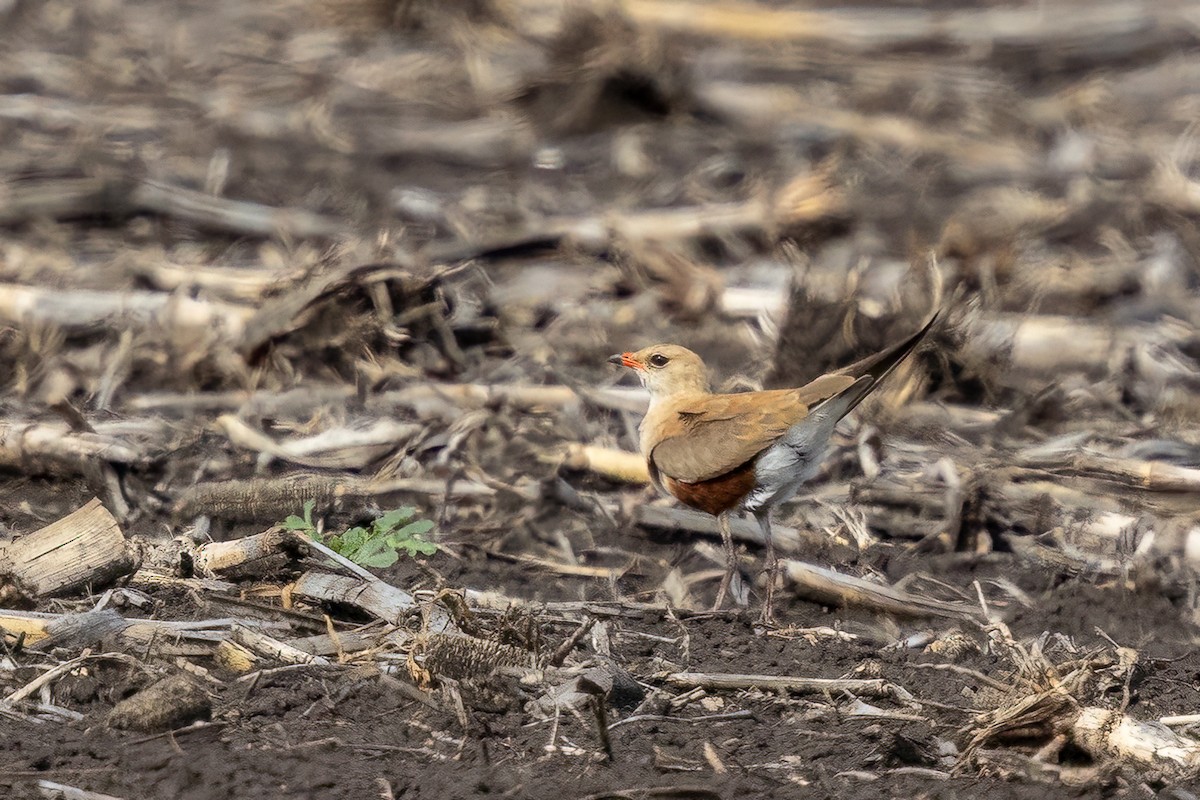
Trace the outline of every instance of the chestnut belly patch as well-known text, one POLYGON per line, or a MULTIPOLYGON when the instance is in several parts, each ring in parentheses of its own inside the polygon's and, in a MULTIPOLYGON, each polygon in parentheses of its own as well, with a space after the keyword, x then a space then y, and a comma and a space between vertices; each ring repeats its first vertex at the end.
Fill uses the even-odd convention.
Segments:
POLYGON ((680 481, 660 473, 660 479, 669 493, 683 503, 689 506, 714 515, 736 508, 755 487, 756 483, 754 466, 753 462, 749 462, 723 475, 708 480, 693 482, 680 481))

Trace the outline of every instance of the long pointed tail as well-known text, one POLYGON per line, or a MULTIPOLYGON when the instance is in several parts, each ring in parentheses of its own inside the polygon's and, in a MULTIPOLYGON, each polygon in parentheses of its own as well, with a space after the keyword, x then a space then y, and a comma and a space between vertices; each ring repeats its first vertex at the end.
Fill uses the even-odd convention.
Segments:
POLYGON ((838 404, 841 417, 849 413, 897 366, 908 357, 923 339, 940 316, 940 310, 935 312, 921 329, 903 341, 885 350, 867 357, 844 368, 837 370, 835 374, 841 374, 856 378, 855 383, 842 392, 838 404))

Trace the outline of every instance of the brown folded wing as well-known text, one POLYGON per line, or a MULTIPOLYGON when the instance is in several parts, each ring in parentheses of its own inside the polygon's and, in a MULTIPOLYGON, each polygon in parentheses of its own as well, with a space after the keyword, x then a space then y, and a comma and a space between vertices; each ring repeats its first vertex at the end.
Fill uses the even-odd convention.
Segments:
POLYGON ((660 440, 649 456, 653 464, 664 476, 690 483, 717 478, 745 465, 807 415, 810 407, 855 384, 854 378, 843 375, 826 375, 799 389, 707 396, 691 399, 674 408, 675 415, 665 421, 660 440))
POLYGON ((849 390, 838 416, 847 414, 898 364, 908 356, 931 328, 938 317, 936 312, 920 330, 902 342, 833 373, 819 377, 802 388, 760 392, 692 397, 671 408, 672 414, 659 415, 657 442, 649 456, 652 471, 657 470, 662 476, 687 483, 707 481, 724 476, 746 465, 809 413, 810 408, 849 390))

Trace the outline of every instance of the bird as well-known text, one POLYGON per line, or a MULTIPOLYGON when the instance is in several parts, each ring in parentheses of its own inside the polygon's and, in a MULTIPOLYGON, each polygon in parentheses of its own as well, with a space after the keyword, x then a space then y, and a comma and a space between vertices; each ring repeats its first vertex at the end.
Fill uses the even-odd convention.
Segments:
POLYGON ((936 312, 919 331, 889 348, 795 388, 720 394, 710 392, 708 371, 702 359, 692 351, 677 344, 661 344, 610 356, 607 362, 633 370, 650 395, 649 406, 639 426, 639 445, 654 486, 684 504, 716 516, 725 551, 726 566, 713 609, 722 606, 737 565, 731 530, 731 515, 741 510, 752 514, 760 527, 766 551, 766 588, 760 620, 769 625, 773 620, 773 595, 778 562, 771 531, 771 511, 792 496, 818 472, 837 423, 859 404, 899 364, 915 350, 939 316, 936 312))

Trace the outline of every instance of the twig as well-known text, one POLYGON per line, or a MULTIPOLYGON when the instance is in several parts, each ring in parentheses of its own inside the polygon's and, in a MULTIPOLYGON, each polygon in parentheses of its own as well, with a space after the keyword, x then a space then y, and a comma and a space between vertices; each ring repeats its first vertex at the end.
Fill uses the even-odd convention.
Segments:
POLYGON ((1194 775, 1200 767, 1200 742, 1176 733, 1163 724, 1139 721, 1121 712, 1103 708, 1088 707, 1081 709, 1071 725, 1073 741, 1094 757, 1114 756, 1143 767, 1161 770, 1168 774, 1181 777, 1194 775))
POLYGON ((72 431, 67 423, 10 421, 0 422, 0 466, 18 469, 25 472, 61 470, 65 468, 86 475, 96 464, 107 463, 142 465, 149 463, 167 450, 172 435, 161 422, 149 422, 135 435, 110 433, 98 425, 95 433, 72 431))
POLYGON ((172 331, 178 336, 190 332, 210 334, 218 331, 233 339, 241 332, 251 313, 247 308, 225 303, 198 300, 162 292, 108 291, 76 289, 69 290, 0 283, 0 320, 19 326, 34 324, 55 326, 71 332, 89 333, 99 329, 142 329, 156 327, 172 331))
POLYGON ((11 579, 37 597, 68 593, 90 585, 103 586, 132 572, 136 565, 135 551, 127 543, 118 522, 97 498, 49 525, 12 542, 0 544, 0 574, 11 579))
POLYGON ((241 625, 235 624, 232 629, 232 637, 235 642, 260 655, 288 664, 304 664, 325 665, 329 663, 328 659, 321 656, 305 652, 264 634, 241 625))
MULTIPOLYGON (((343 603, 357 607, 386 622, 397 625, 420 607, 412 595, 373 576, 368 580, 319 572, 308 572, 301 576, 292 587, 293 594, 310 601, 343 603)), ((434 632, 444 632, 457 629, 451 616, 440 603, 435 602, 428 606, 427 630, 434 632)))
MULTIPOLYGON (((646 504, 637 506, 634 513, 635 522, 640 526, 658 529, 683 531, 705 534, 714 537, 719 536, 720 532, 715 518, 702 512, 683 507, 646 504)), ((788 526, 778 525, 773 527, 773 538, 776 548, 786 553, 819 546, 827 541, 821 536, 800 531, 788 526)), ((731 529, 735 539, 760 544, 766 544, 759 526, 747 518, 738 517, 731 520, 731 529)))
POLYGON ((745 710, 693 717, 683 717, 649 714, 637 715, 626 718, 610 724, 609 730, 629 724, 644 722, 667 722, 687 724, 697 724, 720 721, 728 721, 740 719, 750 719, 754 717, 753 711, 745 710))
POLYGON ((335 236, 345 228, 338 220, 301 209, 275 207, 254 203, 231 200, 161 182, 147 180, 139 183, 130 195, 130 202, 136 208, 189 222, 207 229, 246 235, 282 236, 292 239, 335 236))
POLYGON ((332 673, 348 669, 350 665, 328 662, 324 664, 306 663, 292 664, 259 670, 241 675, 234 681, 238 683, 249 683, 250 686, 247 691, 247 697, 262 678, 285 673, 308 670, 332 673))
POLYGON ((678 608, 672 609, 667 604, 644 603, 629 601, 560 601, 544 602, 512 597, 495 592, 465 589, 464 595, 473 608, 501 612, 511 608, 525 608, 535 613, 568 614, 587 614, 601 618, 622 617, 639 618, 649 614, 675 615, 680 618, 735 618, 740 612, 734 608, 715 611, 696 611, 678 608))
POLYGON ((49 669, 22 687, 14 691, 0 701, 0 704, 12 706, 28 697, 45 685, 90 661, 105 660, 114 660, 141 667, 143 663, 132 656, 116 652, 110 653, 89 654, 77 657, 49 669))
POLYGON ((597 578, 607 580, 620 577, 625 574, 633 567, 632 563, 622 567, 596 567, 579 564, 565 564, 552 560, 524 554, 511 554, 495 550, 487 550, 487 555, 492 558, 522 564, 526 564, 561 575, 578 577, 597 578))
POLYGON ((562 463, 567 469, 592 472, 615 481, 636 484, 644 484, 649 482, 649 474, 645 458, 637 454, 622 450, 591 445, 572 444, 568 447, 562 463))
POLYGON ((973 581, 973 585, 976 591, 977 595, 984 619, 991 619, 991 616, 986 598, 982 590, 981 583, 977 580, 973 581))
POLYGON ((197 548, 191 555, 196 571, 204 575, 217 574, 284 553, 300 554, 312 542, 287 531, 273 528, 263 532, 224 542, 208 542, 197 548))
POLYGON ((45 797, 55 800, 124 800, 116 796, 94 792, 43 779, 36 781, 37 790, 45 797))
POLYGON ((224 726, 227 723, 220 721, 214 721, 198 720, 188 725, 160 732, 129 741, 128 745, 137 745, 144 744, 157 739, 168 737, 175 737, 194 732, 214 727, 224 726))
POLYGON ((910 9, 864 12, 763 7, 745 3, 723 3, 718 5, 681 0, 630 0, 623 8, 640 24, 697 36, 716 36, 749 40, 830 45, 855 50, 887 49, 935 42, 959 46, 1018 47, 1048 46, 1109 54, 1108 40, 1127 37, 1151 24, 1162 27, 1161 37, 1168 37, 1173 26, 1169 16, 1152 14, 1140 5, 1111 1, 1094 3, 1089 10, 1089 24, 1083 25, 1072 19, 1032 13, 1021 7, 970 8, 958 11, 910 9))
POLYGON ((591 630, 597 622, 596 617, 589 617, 575 629, 570 636, 557 647, 548 661, 549 666, 562 666, 566 659, 578 644, 591 630))
POLYGON ((296 532, 295 537, 333 562, 346 569, 355 575, 368 582, 380 581, 379 578, 361 566, 333 550, 323 543, 315 539, 302 536, 296 532))
POLYGON ((818 602, 841 606, 858 606, 905 616, 935 616, 961 618, 976 618, 974 610, 964 604, 940 601, 911 594, 824 568, 794 560, 786 560, 785 573, 794 583, 798 595, 818 602))
POLYGON ((1159 719, 1161 724, 1173 727, 1178 726, 1185 726, 1200 723, 1200 714, 1191 714, 1187 715, 1182 715, 1166 716, 1159 719))
POLYGON ((975 670, 956 664, 928 663, 909 663, 908 667, 916 669, 928 669, 954 672, 968 676, 992 688, 1005 692, 1012 691, 1012 685, 1003 683, 975 670))
POLYGON ((844 691, 857 695, 876 697, 894 697, 896 693, 893 685, 882 679, 853 679, 843 678, 831 679, 751 674, 717 673, 673 673, 666 676, 664 680, 671 685, 719 690, 741 690, 746 689, 777 690, 808 694, 844 691))
POLYGON ((375 419, 367 427, 332 429, 304 439, 277 441, 231 414, 223 414, 213 424, 236 446, 275 458, 308 467, 332 469, 362 469, 373 463, 422 430, 422 426, 385 419, 375 419))

